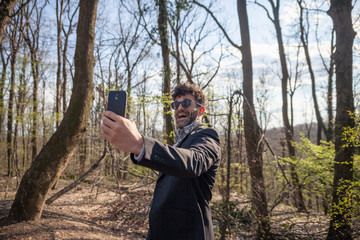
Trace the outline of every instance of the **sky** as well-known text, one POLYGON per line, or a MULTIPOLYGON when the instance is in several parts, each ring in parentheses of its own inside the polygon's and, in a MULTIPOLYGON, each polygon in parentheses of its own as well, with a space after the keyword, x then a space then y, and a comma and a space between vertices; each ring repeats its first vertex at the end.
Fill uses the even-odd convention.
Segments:
MULTIPOLYGON (((249 21, 254 78, 255 94, 263 92, 267 90, 269 95, 269 99, 267 107, 271 115, 269 127, 277 127, 282 126, 282 114, 281 109, 282 105, 281 88, 278 46, 277 44, 274 26, 267 17, 265 11, 257 5, 249 3, 247 7, 249 21), (267 83, 265 86, 260 86, 259 79, 265 70, 267 83)), ((318 88, 317 97, 323 114, 323 118, 327 119, 326 110, 325 99, 327 76, 319 56, 318 48, 319 46, 323 54, 327 59, 330 47, 329 29, 332 29, 332 19, 323 12, 319 15, 319 35, 321 39, 321 43, 317 45, 315 39, 315 30, 314 28, 315 18, 313 14, 310 18, 313 26, 309 35, 310 41, 309 48, 316 78, 316 84, 318 88)), ((298 15, 296 1, 289 0, 281 1, 280 14, 280 22, 282 29, 283 39, 286 45, 285 50, 289 57, 291 64, 290 74, 294 74, 294 70, 298 42, 296 38, 289 37, 298 31, 297 19, 298 15)), ((316 121, 315 116, 312 110, 313 104, 311 93, 311 84, 306 64, 302 68, 301 86, 296 91, 294 97, 294 125, 303 123, 306 121, 316 121)), ((230 35, 236 39, 240 39, 239 27, 236 8, 236 1, 225 0, 218 3, 223 10, 219 12, 224 15, 224 20, 229 28, 230 35)), ((227 59, 230 61, 224 64, 230 72, 232 68, 236 68, 241 63, 236 59, 227 59)), ((354 73, 358 68, 357 58, 354 54, 354 73)), ((303 49, 301 49, 300 56, 300 60, 305 63, 303 49)), ((329 6, 324 4, 323 8, 325 12, 329 6)), ((241 60, 241 55, 234 50, 233 50, 241 60)), ((268 1, 259 1, 265 4, 268 1)), ((308 6, 313 9, 316 6, 308 6)))
MULTIPOLYGON (((281 109, 282 105, 281 90, 281 82, 279 78, 279 55, 274 26, 267 17, 265 11, 250 0, 247 7, 250 29, 253 66, 255 95, 266 92, 268 98, 267 107, 267 112, 271 113, 269 127, 278 127, 282 126, 282 117, 281 109), (259 80, 262 76, 265 80, 265 85, 261 85, 259 80)), ((223 50, 218 47, 212 50, 214 58, 222 51, 228 55, 222 62, 220 71, 213 84, 215 91, 219 96, 224 95, 229 95, 229 91, 240 88, 242 83, 241 62, 242 57, 239 51, 229 45, 227 41, 223 39, 223 50)), ((296 59, 297 41, 293 38, 289 38, 298 30, 297 19, 296 1, 292 0, 281 0, 280 16, 283 38, 287 47, 285 47, 291 63, 291 70, 288 72, 293 73, 296 59)), ((306 121, 315 121, 315 116, 312 110, 312 101, 310 83, 306 65, 304 65, 301 86, 297 90, 294 96, 294 105, 295 113, 294 120, 295 124, 300 124, 306 121)), ((233 41, 240 44, 240 32, 236 4, 236 0, 217 0, 212 8, 216 16, 224 25, 233 41)), ((323 118, 326 119, 324 95, 326 91, 326 75, 319 57, 318 51, 318 47, 315 43, 315 31, 313 27, 310 32, 310 46, 311 57, 315 71, 318 90, 318 100, 323 112, 323 118)), ((329 30, 332 24, 331 18, 324 12, 320 15, 319 22, 319 30, 321 38, 321 42, 320 47, 324 56, 327 56, 329 47, 329 30)), ((103 17, 98 19, 98 24, 102 24, 116 30, 116 24, 111 27, 107 20, 117 21, 117 9, 116 4, 109 4, 109 0, 105 3, 100 1, 98 11, 103 17)), ((158 54, 152 57, 151 64, 161 65, 161 54, 158 54)), ((217 40, 217 36, 222 33, 217 29, 217 33, 212 36, 205 45, 210 45, 217 40)), ((209 62, 206 58, 201 60, 197 68, 205 68, 209 62)), ((359 61, 358 56, 354 55, 354 72, 358 70, 359 61)), ((209 18, 206 23, 217 28, 211 18, 209 18)), ((159 76, 152 80, 153 84, 159 84, 159 76)), ((304 57, 301 49, 300 59, 304 62, 304 57)), ((329 6, 326 3, 323 7, 325 12, 329 6)), ((263 0, 259 2, 266 4, 268 1, 263 0)), ((316 21, 313 15, 311 20, 316 21)), ((198 49, 198 55, 202 49, 198 49)), ((353 12, 358 12, 355 8, 353 12)), ((138 72, 141 74, 141 68, 138 72)), ((198 14, 202 14, 200 10, 198 14)))

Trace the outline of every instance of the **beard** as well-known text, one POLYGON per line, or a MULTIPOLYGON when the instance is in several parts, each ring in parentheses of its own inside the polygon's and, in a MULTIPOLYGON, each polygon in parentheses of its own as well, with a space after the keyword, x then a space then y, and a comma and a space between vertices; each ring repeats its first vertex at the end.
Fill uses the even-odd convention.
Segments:
POLYGON ((181 129, 186 126, 192 123, 196 120, 198 116, 198 111, 200 111, 196 108, 194 111, 190 112, 188 112, 184 110, 178 113, 177 115, 179 115, 181 113, 188 113, 187 119, 184 121, 178 121, 178 119, 176 116, 176 124, 178 129, 181 129))

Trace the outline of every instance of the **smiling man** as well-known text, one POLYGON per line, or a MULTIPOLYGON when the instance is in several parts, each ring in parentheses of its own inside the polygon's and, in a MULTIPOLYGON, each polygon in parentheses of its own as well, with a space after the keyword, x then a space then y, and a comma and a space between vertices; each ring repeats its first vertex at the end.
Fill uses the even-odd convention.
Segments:
POLYGON ((133 121, 119 116, 112 112, 104 112, 101 128, 104 137, 119 150, 132 153, 131 158, 134 163, 143 166, 159 171, 159 176, 155 188, 149 219, 149 230, 147 239, 158 240, 165 239, 178 240, 191 240, 214 239, 213 227, 209 203, 212 197, 212 190, 214 186, 216 173, 220 162, 220 147, 219 136, 214 129, 205 127, 201 122, 206 106, 207 100, 202 90, 194 85, 186 83, 176 86, 172 95, 174 102, 171 103, 176 121, 176 143, 172 146, 168 145, 154 139, 141 135, 133 121))

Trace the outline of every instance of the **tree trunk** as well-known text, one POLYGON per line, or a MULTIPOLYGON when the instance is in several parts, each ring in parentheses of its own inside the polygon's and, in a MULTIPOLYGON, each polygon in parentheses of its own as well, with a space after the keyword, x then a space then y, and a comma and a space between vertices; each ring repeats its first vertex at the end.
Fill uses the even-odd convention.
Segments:
POLYGON ((9 62, 10 56, 9 54, 6 58, 4 55, 4 50, 1 44, 0 43, 1 58, 2 64, 2 68, 0 82, 0 136, 2 135, 3 131, 2 127, 4 122, 5 116, 4 102, 5 90, 5 86, 7 67, 9 62))
POLYGON ((353 41, 356 34, 353 29, 351 16, 352 6, 351 0, 332 0, 328 15, 332 18, 336 35, 336 52, 335 57, 336 91, 337 95, 335 125, 335 158, 334 171, 333 194, 333 200, 330 221, 330 226, 327 239, 352 239, 351 221, 352 209, 351 193, 352 189, 353 173, 353 164, 354 146, 344 146, 346 140, 343 139, 343 134, 346 127, 354 128, 354 119, 348 114, 354 112, 354 103, 352 85, 353 87, 352 74, 352 55, 353 41))
POLYGON ((226 233, 230 226, 230 196, 231 166, 231 162, 232 156, 231 143, 232 121, 233 108, 235 103, 234 102, 234 95, 240 93, 238 90, 231 95, 229 102, 229 109, 227 126, 226 143, 226 177, 224 176, 226 180, 225 195, 224 203, 225 209, 225 217, 224 221, 221 225, 220 230, 220 240, 225 240, 226 238, 226 233))
POLYGON ((33 106, 32 115, 32 127, 31 134, 32 132, 31 140, 32 152, 31 157, 31 161, 32 161, 36 158, 37 152, 37 129, 38 113, 37 108, 38 110, 38 101, 37 94, 38 90, 39 72, 39 60, 36 55, 37 50, 33 49, 29 51, 31 51, 31 69, 33 77, 33 90, 32 97, 33 103, 32 101, 33 106))
POLYGON ((167 0, 159 0, 158 28, 160 37, 161 46, 163 62, 163 108, 164 114, 165 132, 164 134, 166 143, 172 145, 174 144, 173 129, 171 109, 169 102, 171 101, 171 90, 170 92, 171 84, 171 79, 170 58, 170 54, 168 38, 167 21, 168 21, 167 4, 166 5, 167 0))
POLYGON ((62 38, 61 34, 62 30, 62 22, 63 12, 64 0, 57 0, 56 1, 56 8, 57 28, 57 65, 56 86, 56 98, 55 105, 56 125, 57 129, 60 123, 61 107, 61 70, 62 62, 61 64, 62 56, 62 38), (59 2, 60 1, 60 5, 59 7, 59 2))
MULTIPOLYGON (((294 141, 293 132, 293 126, 291 126, 288 115, 287 85, 289 78, 289 73, 288 73, 286 60, 281 31, 279 15, 279 11, 280 5, 274 6, 273 0, 269 0, 271 3, 274 16, 274 20, 273 22, 275 26, 278 44, 279 50, 279 54, 282 72, 282 77, 281 81, 282 89, 282 101, 283 103, 282 108, 282 112, 284 125, 285 135, 290 158, 295 158, 295 149, 292 143, 294 141)), ((296 206, 299 211, 306 211, 306 209, 301 189, 298 178, 293 165, 290 165, 290 169, 293 185, 294 194, 295 194, 294 198, 296 206)))
POLYGON ((243 71, 243 82, 244 100, 243 105, 244 123, 245 141, 251 181, 251 196, 258 223, 258 227, 256 237, 258 239, 273 239, 270 230, 270 226, 265 188, 265 183, 262 166, 263 166, 263 160, 262 156, 263 152, 263 145, 261 129, 257 122, 255 110, 253 102, 253 84, 252 61, 249 29, 246 5, 246 0, 238 0, 237 4, 241 35, 242 47, 241 46, 243 71))
POLYGON ((11 62, 11 68, 10 85, 9 100, 9 104, 7 114, 7 153, 8 169, 7 176, 12 176, 13 174, 13 162, 12 164, 13 158, 13 149, 12 145, 13 131, 13 107, 14 99, 15 77, 16 61, 16 57, 17 53, 13 52, 15 53, 12 53, 11 62))
POLYGON ((8 176, 13 176, 13 148, 12 144, 13 138, 13 107, 15 96, 15 81, 16 61, 20 43, 22 38, 18 31, 17 26, 22 24, 22 19, 19 18, 14 21, 14 25, 11 32, 10 41, 11 54, 10 61, 10 66, 11 70, 9 92, 9 102, 7 114, 7 149, 8 171, 8 176))
POLYGON ((17 2, 17 0, 2 0, 0 4, 0 44, 2 41, 3 37, 6 27, 9 23, 11 19, 10 16, 17 2))
POLYGON ((328 121, 328 125, 326 133, 326 137, 327 141, 333 141, 333 129, 334 125, 333 106, 333 82, 334 64, 334 60, 335 52, 334 54, 335 49, 334 42, 334 28, 332 31, 330 54, 330 62, 328 72, 328 82, 327 103, 328 121))
POLYGON ((326 129, 321 116, 319 107, 316 94, 315 77, 312 66, 311 61, 310 55, 308 47, 308 30, 305 30, 304 23, 303 24, 304 19, 303 12, 304 12, 303 1, 301 0, 297 0, 298 4, 300 8, 300 36, 301 42, 303 46, 305 56, 311 80, 312 92, 312 98, 313 100, 315 113, 317 121, 318 128, 317 129, 317 145, 320 145, 322 132, 326 133, 326 129))
MULTIPOLYGON (((69 38, 73 30, 74 25, 73 22, 75 16, 78 10, 79 6, 78 4, 69 19, 68 28, 66 32, 63 25, 63 31, 65 39, 64 41, 62 55, 62 73, 63 77, 62 90, 63 110, 63 115, 65 115, 67 108, 67 83, 68 81, 66 65, 67 59, 67 52, 69 40, 69 38)), ((70 3, 68 3, 67 7, 69 8, 64 11, 70 11, 70 3)))
MULTIPOLYGON (((23 128, 25 123, 24 118, 24 114, 26 106, 26 91, 27 87, 26 72, 26 67, 28 63, 28 56, 26 55, 25 48, 24 49, 23 58, 21 68, 21 72, 19 76, 19 81, 17 93, 16 110, 15 124, 14 131, 14 139, 13 143, 14 147, 13 147, 15 154, 14 153, 15 164, 16 176, 19 177, 21 176, 21 172, 22 168, 20 169, 19 163, 18 148, 20 141, 16 140, 19 134, 18 128, 19 130, 19 127, 20 123, 23 128)), ((27 153, 26 152, 22 152, 23 156, 27 153)), ((24 136, 21 138, 25 139, 25 135, 21 135, 24 136)))
POLYGON ((94 94, 93 91, 93 76, 94 56, 93 56, 95 37, 95 22, 96 16, 97 0, 80 0, 80 6, 79 19, 77 31, 77 35, 75 55, 75 77, 73 86, 73 90, 68 109, 59 127, 41 151, 23 177, 18 190, 9 214, 10 218, 18 221, 35 220, 40 218, 47 193, 59 177, 71 158, 80 142, 82 136, 86 131, 91 106, 94 94))

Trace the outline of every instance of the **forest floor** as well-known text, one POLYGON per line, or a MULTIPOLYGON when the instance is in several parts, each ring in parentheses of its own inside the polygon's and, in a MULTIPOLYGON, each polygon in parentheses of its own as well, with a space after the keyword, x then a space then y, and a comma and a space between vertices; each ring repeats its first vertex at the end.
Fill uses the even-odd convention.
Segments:
MULTIPOLYGON (((119 239, 145 239, 147 231, 149 206, 152 198, 153 185, 138 187, 134 185, 122 185, 120 191, 116 186, 110 187, 109 183, 95 184, 83 183, 53 202, 51 205, 45 205, 41 219, 33 222, 12 222, 7 219, 15 193, 17 179, 7 177, 0 170, 0 239, 18 240, 23 239, 43 240, 52 239, 58 240, 93 239, 102 239, 106 240, 119 239)), ((272 212, 271 223, 272 230, 275 234, 275 239, 325 239, 329 218, 318 213, 297 213, 284 206, 278 208, 272 212)), ((232 224, 232 232, 227 239, 253 239, 251 224, 246 217, 249 200, 234 196, 237 208, 233 212, 233 217, 238 218, 237 224, 232 224)), ((56 192, 69 184, 71 180, 59 180, 57 190, 51 190, 48 196, 52 196, 56 192)), ((217 228, 221 214, 213 214, 215 228, 217 228)), ((219 207, 220 196, 215 196, 212 202, 219 207)))

